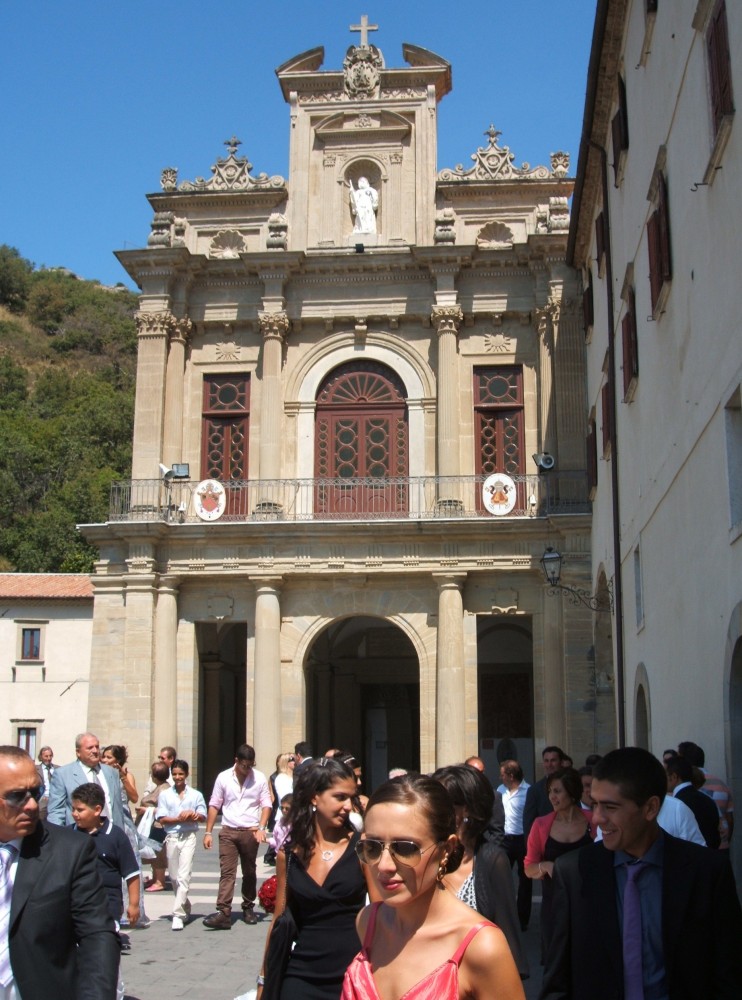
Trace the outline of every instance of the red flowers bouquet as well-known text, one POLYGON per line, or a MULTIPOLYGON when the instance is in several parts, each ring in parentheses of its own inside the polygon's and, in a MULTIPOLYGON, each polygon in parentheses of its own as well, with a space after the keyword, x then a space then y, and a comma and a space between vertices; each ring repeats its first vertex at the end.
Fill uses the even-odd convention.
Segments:
POLYGON ((276 902, 277 880, 276 876, 272 875, 263 882, 258 891, 258 897, 261 907, 268 913, 274 913, 276 902))

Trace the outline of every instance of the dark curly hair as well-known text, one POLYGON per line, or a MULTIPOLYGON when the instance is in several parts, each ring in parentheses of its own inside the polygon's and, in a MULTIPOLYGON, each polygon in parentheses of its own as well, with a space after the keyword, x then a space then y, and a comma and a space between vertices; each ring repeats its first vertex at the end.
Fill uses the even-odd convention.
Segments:
POLYGON ((483 773, 467 764, 441 767, 431 776, 443 785, 450 795, 454 806, 466 808, 467 820, 463 832, 458 835, 464 846, 474 851, 479 844, 491 818, 494 802, 494 792, 488 779, 483 773))
MULTIPOLYGON (((370 798, 366 810, 366 817, 374 806, 384 804, 398 804, 416 808, 422 815, 429 827, 431 836, 436 843, 443 843, 452 835, 456 835, 456 821, 454 804, 448 791, 441 782, 432 777, 425 775, 412 776, 408 774, 392 779, 379 786, 370 798)), ((458 868, 463 855, 463 849, 458 841, 457 845, 449 855, 446 865, 446 870, 451 873, 458 868)))
POLYGON ((120 766, 124 766, 127 762, 128 758, 127 748, 122 745, 116 745, 114 744, 103 747, 101 751, 101 756, 106 752, 110 752, 116 761, 120 766))
POLYGON ((347 764, 332 758, 323 757, 304 765, 295 777, 293 787, 293 798, 287 822, 291 830, 286 843, 287 850, 297 847, 303 852, 305 859, 311 858, 314 850, 316 834, 312 799, 341 781, 346 780, 352 782, 355 789, 355 776, 353 771, 347 764))

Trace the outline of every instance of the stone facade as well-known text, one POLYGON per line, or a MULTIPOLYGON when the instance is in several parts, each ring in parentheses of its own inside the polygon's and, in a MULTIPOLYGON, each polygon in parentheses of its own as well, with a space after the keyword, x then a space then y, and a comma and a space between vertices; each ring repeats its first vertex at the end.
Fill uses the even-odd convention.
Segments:
POLYGON ((451 66, 435 53, 406 44, 403 68, 391 69, 363 30, 360 43, 349 47, 342 71, 324 71, 322 48, 303 53, 276 70, 291 120, 288 179, 256 174, 233 136, 207 180, 179 181, 174 167, 163 171, 148 248, 117 254, 142 291, 132 481, 116 489, 109 524, 84 526, 85 536, 99 546, 89 725, 120 733, 141 773, 160 744, 173 743, 205 785, 246 736, 269 771, 276 754, 308 736, 319 750, 348 745, 364 758, 370 785, 396 764, 427 769, 480 751, 494 775, 501 739, 532 769, 535 747, 556 740, 579 756, 613 742, 612 727, 596 723, 613 693, 596 685, 592 612, 547 593, 539 561, 547 543, 560 547, 567 584, 590 586, 590 519, 585 484, 584 348, 577 274, 565 264, 571 181, 566 153, 555 153, 549 167, 517 166, 492 125, 473 157, 475 167, 436 170, 437 106, 451 88, 451 66), (512 507, 504 516, 487 512, 482 485, 492 475, 509 474, 512 507), (556 458, 555 471, 540 474, 530 456, 545 451, 556 458), (160 474, 187 462, 188 478, 160 474), (372 206, 362 223, 358 193, 372 206))
MULTIPOLYGON (((588 399, 596 432, 592 578, 615 581, 616 627, 612 635, 619 686, 619 725, 628 744, 641 744, 656 754, 689 739, 705 747, 708 769, 730 781, 739 805, 742 795, 742 345, 738 327, 737 290, 730 275, 742 253, 739 200, 742 165, 742 140, 732 101, 741 95, 742 13, 739 4, 692 0, 651 6, 614 1, 598 4, 568 258, 584 271, 588 399)), ((742 872, 742 837, 734 836, 737 871, 742 872)))

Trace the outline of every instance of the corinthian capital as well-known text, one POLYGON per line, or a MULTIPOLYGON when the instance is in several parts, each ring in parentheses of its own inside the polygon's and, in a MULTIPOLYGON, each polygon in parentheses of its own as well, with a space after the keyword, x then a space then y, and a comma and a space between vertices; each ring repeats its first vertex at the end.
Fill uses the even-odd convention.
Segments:
POLYGON ((283 341, 289 330, 290 322, 285 311, 275 312, 266 312, 260 311, 258 315, 260 330, 264 339, 276 339, 283 341))
POLYGON ((183 317, 178 319, 173 319, 170 336, 171 341, 178 341, 183 343, 187 343, 191 336, 193 328, 193 322, 187 317, 183 317))
POLYGON ((158 312, 141 312, 137 314, 136 319, 138 334, 139 338, 146 338, 167 337, 174 328, 176 321, 171 311, 165 310, 158 312))
POLYGON ((450 332, 456 334, 463 319, 463 312, 459 304, 452 305, 438 305, 433 307, 431 314, 431 321, 439 334, 450 332))

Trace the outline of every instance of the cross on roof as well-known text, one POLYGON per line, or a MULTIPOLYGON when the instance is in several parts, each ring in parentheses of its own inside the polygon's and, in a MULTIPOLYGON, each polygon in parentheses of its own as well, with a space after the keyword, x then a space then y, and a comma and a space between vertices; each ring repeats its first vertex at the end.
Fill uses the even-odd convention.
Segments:
POLYGON ((242 144, 241 140, 239 140, 234 134, 230 139, 225 141, 224 143, 227 147, 229 155, 235 156, 238 146, 242 144))
POLYGON ((352 25, 348 28, 353 32, 360 32, 360 47, 364 48, 368 47, 368 31, 378 31, 378 25, 369 25, 367 13, 361 16, 361 23, 358 25, 352 25))

